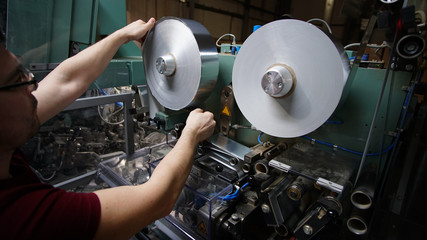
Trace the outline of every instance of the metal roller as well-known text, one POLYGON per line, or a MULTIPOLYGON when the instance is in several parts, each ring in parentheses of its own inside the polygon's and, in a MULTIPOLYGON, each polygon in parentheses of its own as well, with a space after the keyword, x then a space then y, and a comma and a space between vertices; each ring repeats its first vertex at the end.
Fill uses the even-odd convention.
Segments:
POLYGON ((276 21, 266 24, 249 36, 242 46, 235 60, 232 76, 233 88, 237 105, 247 120, 259 130, 270 135, 278 137, 296 137, 304 135, 313 131, 323 124, 332 114, 339 102, 349 71, 348 58, 342 58, 341 53, 327 35, 315 26, 306 22, 288 19, 276 21))
POLYGON ((204 26, 193 20, 174 18, 176 17, 164 17, 157 22, 147 35, 142 52, 147 83, 153 95, 160 104, 168 109, 179 110, 188 107, 193 107, 198 105, 208 97, 210 93, 214 88, 218 77, 219 65, 217 50, 212 38, 210 34, 204 26))
POLYGON ((312 185, 313 187, 313 182, 310 180, 304 177, 300 176, 299 175, 289 187, 287 190, 287 194, 289 198, 295 201, 299 201, 304 194, 308 191, 312 185))

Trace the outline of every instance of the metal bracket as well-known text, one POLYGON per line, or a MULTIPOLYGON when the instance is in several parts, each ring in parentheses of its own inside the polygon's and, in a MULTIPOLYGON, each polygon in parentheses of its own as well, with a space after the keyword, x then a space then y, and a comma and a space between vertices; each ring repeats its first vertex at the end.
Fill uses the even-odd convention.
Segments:
POLYGON ((231 86, 227 86, 222 89, 221 94, 221 100, 220 98, 221 103, 220 124, 220 131, 224 136, 228 136, 229 130, 230 130, 231 120, 232 110, 233 112, 234 98, 233 92, 231 86))

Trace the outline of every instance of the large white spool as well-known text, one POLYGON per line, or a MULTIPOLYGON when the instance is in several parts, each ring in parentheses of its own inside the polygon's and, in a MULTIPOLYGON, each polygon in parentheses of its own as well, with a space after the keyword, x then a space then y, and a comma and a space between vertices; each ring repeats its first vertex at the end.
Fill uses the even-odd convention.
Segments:
POLYGON ((144 43, 143 52, 143 60, 147 83, 152 94, 161 105, 169 109, 178 110, 188 107, 196 106, 206 99, 214 88, 217 80, 219 67, 217 50, 212 38, 204 26, 194 20, 182 19, 171 17, 165 17, 156 22, 155 26, 150 30, 144 43))
POLYGON ((237 104, 246 119, 259 130, 272 136, 288 138, 301 136, 313 131, 323 124, 331 115, 337 106, 349 72, 348 63, 328 36, 315 26, 309 23, 297 20, 280 20, 266 24, 250 35, 241 48, 235 60, 232 77, 233 89, 237 104))

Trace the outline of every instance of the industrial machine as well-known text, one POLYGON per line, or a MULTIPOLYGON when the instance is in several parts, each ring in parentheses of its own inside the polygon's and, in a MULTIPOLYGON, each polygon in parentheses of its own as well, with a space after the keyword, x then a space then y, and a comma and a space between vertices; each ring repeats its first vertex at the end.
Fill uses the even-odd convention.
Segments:
MULTIPOLYGON (((426 163, 425 148, 421 148, 425 117, 425 102, 419 102, 414 93, 422 94, 422 68, 420 58, 425 48, 425 15, 421 9, 394 1, 383 6, 370 20, 364 36, 356 51, 351 51, 352 46, 341 47, 330 34, 307 22, 293 19, 279 20, 266 24, 254 32, 241 44, 234 43, 222 45, 219 52, 207 29, 197 21, 170 17, 160 19, 146 37, 142 53, 133 45, 124 46, 111 62, 105 73, 95 82, 89 91, 60 114, 43 126, 38 135, 23 147, 32 160, 31 164, 42 180, 75 191, 91 191, 101 188, 145 183, 163 156, 171 149, 179 136, 190 110, 198 106, 214 113, 218 128, 212 137, 198 147, 193 168, 179 199, 170 215, 153 223, 135 237, 143 239, 364 239, 394 239, 386 229, 391 225, 400 227, 392 234, 418 237, 427 232, 426 225, 411 223, 411 209, 407 204, 415 202, 415 190, 422 186, 422 170, 413 167, 426 163), (369 39, 375 25, 396 34, 382 45, 370 44, 369 39), (367 49, 374 49, 375 54, 366 57, 367 49), (391 216, 386 225, 380 221, 386 216, 391 216), (406 194, 409 200, 403 201, 400 197, 406 194), (403 158, 410 165, 403 165, 403 158)), ((34 9, 40 8, 39 3, 8 1, 7 44, 11 51, 23 56, 24 62, 40 79, 65 58, 94 43, 97 38, 125 24, 123 16, 110 18, 108 13, 125 14, 125 1, 45 1, 51 8, 43 8, 48 14, 41 14, 19 4, 34 4, 34 9), (20 30, 22 8, 31 19, 50 20, 49 24, 41 25, 49 34, 42 35, 20 30), (30 43, 22 43, 23 32, 37 37, 30 43), (121 19, 118 24, 112 19, 121 19)))

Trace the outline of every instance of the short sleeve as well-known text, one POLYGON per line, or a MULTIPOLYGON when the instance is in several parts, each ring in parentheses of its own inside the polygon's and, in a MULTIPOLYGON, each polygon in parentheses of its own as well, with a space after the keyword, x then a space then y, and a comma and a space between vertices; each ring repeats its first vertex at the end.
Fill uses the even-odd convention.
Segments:
POLYGON ((89 239, 93 239, 99 225, 101 214, 101 206, 98 196, 94 193, 78 193, 68 192, 62 189, 52 187, 52 185, 41 183, 31 170, 22 157, 14 157, 11 163, 11 168, 12 178, 0 180, 0 239, 89 239))
POLYGON ((100 201, 95 193, 77 193, 67 192, 61 189, 57 189, 45 184, 37 186, 31 186, 32 189, 17 189, 20 193, 8 196, 9 206, 2 206, 1 215, 1 225, 5 232, 0 235, 7 236, 6 239, 93 239, 100 221, 101 211, 100 201))

